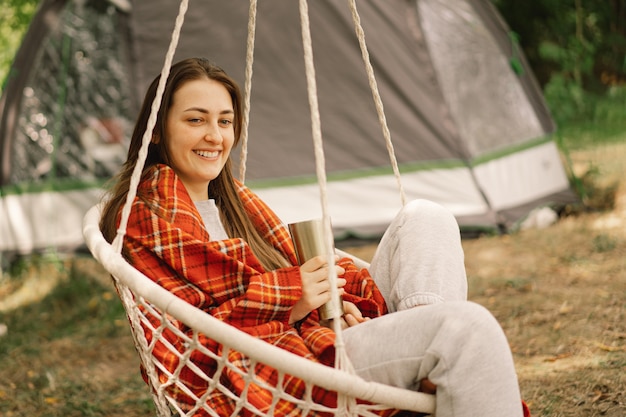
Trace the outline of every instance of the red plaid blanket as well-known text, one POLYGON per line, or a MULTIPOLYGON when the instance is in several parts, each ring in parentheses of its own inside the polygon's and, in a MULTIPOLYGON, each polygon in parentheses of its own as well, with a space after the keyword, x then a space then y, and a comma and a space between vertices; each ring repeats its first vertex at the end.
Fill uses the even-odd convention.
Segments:
MULTIPOLYGON (((331 366, 334 362, 334 331, 319 325, 317 312, 313 312, 302 325, 299 332, 287 323, 291 309, 301 296, 301 278, 289 232, 274 213, 248 188, 238 182, 238 192, 246 210, 259 233, 287 258, 294 266, 266 272, 245 241, 237 238, 220 241, 211 241, 199 214, 184 187, 172 169, 163 164, 152 169, 149 176, 139 185, 138 195, 133 204, 125 241, 125 252, 133 266, 174 294, 219 319, 267 342, 300 356, 331 366)), ((376 317, 386 312, 384 301, 367 270, 359 270, 348 258, 339 261, 347 271, 344 277, 348 280, 344 300, 354 302, 366 317, 376 317)), ((229 398, 217 392, 209 396, 208 403, 221 415, 231 415, 235 403, 229 398)), ((199 396, 206 392, 207 382, 186 369, 179 378, 199 396)), ((165 367, 172 372, 177 367, 179 358, 158 342, 154 353, 165 367)), ((271 403, 271 394, 259 387, 253 387, 254 393, 248 392, 248 400, 261 410, 267 410, 271 403)), ((215 371, 215 361, 195 350, 190 359, 209 374, 215 371)), ((225 383, 239 395, 242 391, 245 381, 236 373, 227 369, 225 383)), ((256 375, 274 385, 277 379, 277 371, 265 365, 256 365, 256 375)), ((304 392, 304 382, 296 378, 288 378, 285 391, 300 398, 304 392)), ((293 405, 281 401, 274 415, 298 415, 293 405)), ((244 370, 250 363, 249 358, 237 352, 230 352, 231 360, 244 370)), ((333 393, 317 389, 315 397, 326 404, 332 404, 336 401, 333 393)), ((207 336, 201 336, 201 343, 220 355, 223 347, 207 336)), ((163 334, 178 350, 183 351, 182 342, 171 331, 163 334)), ((191 400, 183 392, 171 392, 182 405, 191 400)), ((178 323, 179 329, 191 333, 182 323, 178 323)), ((147 330, 148 340, 153 335, 147 330)), ((158 318, 152 318, 158 327, 158 318)))

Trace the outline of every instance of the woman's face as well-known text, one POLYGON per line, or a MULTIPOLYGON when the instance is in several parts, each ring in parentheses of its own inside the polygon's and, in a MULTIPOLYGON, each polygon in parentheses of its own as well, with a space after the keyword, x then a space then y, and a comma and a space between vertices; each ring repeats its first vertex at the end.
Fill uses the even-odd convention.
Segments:
POLYGON ((193 201, 207 200, 209 182, 218 176, 227 161, 234 142, 234 128, 233 124, 234 114, 232 99, 228 91, 220 82, 206 78, 186 82, 174 93, 172 104, 167 115, 165 133, 165 143, 171 167, 181 179, 193 201))

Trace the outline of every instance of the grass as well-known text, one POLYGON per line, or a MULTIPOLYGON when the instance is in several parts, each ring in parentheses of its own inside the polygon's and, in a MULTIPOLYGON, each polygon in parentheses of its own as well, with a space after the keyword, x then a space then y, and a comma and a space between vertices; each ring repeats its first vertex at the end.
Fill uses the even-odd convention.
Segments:
MULTIPOLYGON (((600 145, 619 143, 624 142, 624 132, 626 132, 626 84, 610 86, 607 91, 601 95, 590 93, 584 93, 585 108, 578 114, 574 115, 568 120, 562 122, 556 139, 561 143, 563 149, 574 150, 584 150, 600 145)), ((554 113, 558 114, 561 107, 567 107, 569 103, 552 103, 551 107, 558 110, 554 113)))
POLYGON ((544 230, 529 230, 508 236, 482 238, 464 243, 471 299, 488 307, 503 325, 514 353, 523 395, 535 416, 605 416, 614 417, 626 415, 626 296, 626 166, 626 127, 620 137, 591 145, 583 145, 579 137, 574 137, 575 147, 571 154, 574 172, 584 181, 587 196, 585 209, 563 218, 556 224, 544 230))
MULTIPOLYGON (((138 362, 122 307, 112 287, 102 278, 107 276, 101 269, 96 276, 93 271, 98 269, 91 259, 74 258, 59 265, 56 261, 53 269, 61 278, 54 290, 41 300, 18 309, 0 314, 0 322, 7 325, 8 333, 0 339, 0 360, 3 364, 0 373, 0 416, 109 416, 116 415, 139 416, 154 415, 154 408, 148 389, 139 376, 138 362)), ((11 279, 26 279, 29 274, 50 274, 51 268, 43 262, 11 279)))
MULTIPOLYGON (((621 140, 612 140, 590 146, 574 146, 571 155, 573 170, 581 177, 590 196, 586 209, 566 212, 559 222, 545 229, 521 231, 512 235, 482 237, 463 241, 471 299, 489 308, 503 326, 513 351, 523 396, 530 406, 534 417, 623 417, 626 412, 626 190, 624 162, 626 158, 626 137, 623 133, 621 140)), ((89 257, 77 255, 66 259, 29 258, 27 263, 15 264, 11 272, 0 277, 0 323, 6 324, 8 331, 0 340, 0 415, 4 417, 23 416, 154 416, 155 412, 148 389, 140 377, 138 359, 123 311, 104 270, 89 257), (31 281, 35 282, 18 308, 9 303, 31 281), (36 292, 50 281, 57 283, 51 292, 36 292)), ((372 255, 372 246, 346 248, 366 260, 372 255)))

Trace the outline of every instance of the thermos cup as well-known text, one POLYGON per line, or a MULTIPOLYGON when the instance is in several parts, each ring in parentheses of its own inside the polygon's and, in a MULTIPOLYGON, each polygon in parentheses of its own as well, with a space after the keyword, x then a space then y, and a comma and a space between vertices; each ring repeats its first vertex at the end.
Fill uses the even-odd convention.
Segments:
MULTIPOLYGON (((313 219, 289 224, 288 226, 294 245, 297 258, 300 265, 312 258, 319 255, 327 256, 328 250, 324 232, 324 225, 322 219, 313 219)), ((332 319, 334 315, 339 317, 343 315, 343 305, 341 295, 336 299, 332 299, 320 307, 318 310, 321 320, 325 320, 332 319)), ((334 247, 332 247, 333 252, 334 254, 334 247)))

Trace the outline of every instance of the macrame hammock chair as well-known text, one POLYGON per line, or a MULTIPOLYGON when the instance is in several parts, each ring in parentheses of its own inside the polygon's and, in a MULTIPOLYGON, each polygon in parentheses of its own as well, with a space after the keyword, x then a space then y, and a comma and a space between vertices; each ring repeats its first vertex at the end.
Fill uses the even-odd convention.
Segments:
MULTIPOLYGON (((233 417, 245 413, 258 416, 274 416, 274 408, 279 401, 287 401, 295 405, 303 416, 323 414, 341 416, 375 416, 377 411, 388 409, 404 410, 433 415, 435 407, 435 396, 364 380, 356 375, 345 352, 338 320, 331 320, 336 336, 336 356, 334 368, 314 362, 262 341, 215 318, 174 295, 134 268, 120 255, 132 204, 144 165, 156 118, 188 5, 188 0, 182 0, 145 133, 138 160, 131 178, 129 193, 122 211, 121 221, 116 237, 110 245, 99 230, 100 205, 93 206, 84 217, 83 232, 87 246, 95 258, 111 275, 129 319, 134 341, 151 390, 157 413, 160 417, 176 415, 189 416, 200 414, 220 416, 205 403, 210 394, 219 391, 235 403, 233 417), (163 344, 179 357, 179 363, 174 372, 168 369, 151 354, 157 343, 163 344), (247 399, 252 386, 260 387, 272 394, 272 406, 267 410, 259 410, 247 399), (206 381, 207 391, 199 397, 179 380, 180 373, 192 371, 206 381), (246 383, 241 396, 233 392, 220 381, 225 371, 237 372, 246 383), (208 375, 188 358, 195 349, 217 362, 215 373, 208 375), (289 377, 296 377, 306 382, 305 394, 299 399, 282 390, 282 383, 289 377), (257 364, 267 365, 277 370, 278 378, 275 386, 257 377, 254 372, 257 364), (330 406, 318 403, 313 399, 314 386, 337 394, 336 406, 330 406), (250 360, 247 372, 229 361, 229 352, 241 352, 250 360), (217 355, 199 342, 201 334, 211 338, 223 347, 221 355, 217 355), (164 332, 172 333, 185 342, 186 350, 180 352, 162 336, 164 332), (170 395, 172 391, 182 392, 195 401, 195 406, 181 405, 170 395), (176 323, 183 323, 191 330, 187 333, 181 331, 176 323), (147 316, 157 317, 161 324, 155 327, 147 316), (151 342, 146 338, 145 329, 149 329, 152 334, 151 342)), ((299 0, 307 84, 310 105, 317 174, 321 198, 322 216, 328 247, 332 248, 333 237, 328 212, 324 161, 308 15, 308 0, 299 0)), ((356 5, 354 0, 348 0, 374 100, 403 203, 405 198, 393 149, 356 5)), ((256 0, 251 0, 249 12, 240 175, 241 182, 245 177, 245 168, 256 16, 256 0)), ((336 282, 337 277, 331 268, 330 282, 336 282)), ((334 254, 330 248, 327 259, 332 263, 334 254)), ((333 297, 338 295, 336 285, 331 285, 333 297)), ((358 266, 368 266, 363 260, 355 259, 358 266)))

